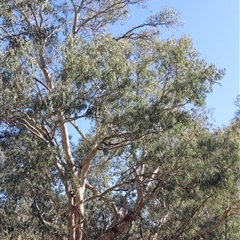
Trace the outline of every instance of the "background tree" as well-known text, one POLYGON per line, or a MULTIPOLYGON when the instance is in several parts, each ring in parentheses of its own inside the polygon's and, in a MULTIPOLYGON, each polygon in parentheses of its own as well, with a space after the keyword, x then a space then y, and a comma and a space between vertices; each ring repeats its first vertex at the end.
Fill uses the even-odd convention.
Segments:
MULTIPOLYGON (((224 72, 200 58, 190 39, 184 36, 179 39, 172 38, 162 42, 159 37, 159 27, 163 26, 170 27, 178 23, 178 14, 167 8, 138 25, 116 37, 108 30, 108 26, 126 19, 131 5, 141 5, 144 1, 136 0, 28 1, 12 1, 1 1, 1 12, 0 39, 1 43, 0 76, 1 140, 2 153, 1 160, 1 210, 2 217, 1 227, 5 236, 47 239, 60 239, 66 237, 71 240, 83 239, 124 239, 157 238, 170 239, 191 238, 195 239, 215 233, 217 228, 226 220, 236 201, 238 175, 236 168, 239 159, 238 144, 235 140, 237 131, 209 131, 203 119, 196 113, 204 103, 206 94, 211 92, 213 84, 222 78, 224 72), (79 134, 79 143, 72 142, 68 130, 71 126, 71 134, 79 134), (90 125, 88 133, 81 126, 80 119, 85 119, 90 125)), ((219 236, 223 230, 219 228, 219 236)))

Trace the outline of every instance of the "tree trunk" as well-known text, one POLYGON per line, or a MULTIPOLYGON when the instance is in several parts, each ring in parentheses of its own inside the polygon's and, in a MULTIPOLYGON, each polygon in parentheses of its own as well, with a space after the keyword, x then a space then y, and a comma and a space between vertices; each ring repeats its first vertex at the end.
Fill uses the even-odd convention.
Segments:
POLYGON ((68 240, 82 240, 83 238, 83 224, 84 212, 84 208, 83 204, 84 203, 80 204, 81 200, 83 200, 83 191, 84 190, 80 189, 75 193, 74 191, 69 192, 68 195, 68 240))

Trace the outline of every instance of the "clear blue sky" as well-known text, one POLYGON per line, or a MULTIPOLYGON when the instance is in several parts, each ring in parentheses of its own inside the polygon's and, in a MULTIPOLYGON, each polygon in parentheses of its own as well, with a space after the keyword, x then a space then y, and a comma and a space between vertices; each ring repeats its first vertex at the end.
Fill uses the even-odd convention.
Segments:
POLYGON ((180 12, 180 20, 184 22, 184 26, 172 29, 169 31, 164 31, 163 34, 170 36, 175 35, 177 38, 184 34, 190 36, 193 40, 194 45, 203 58, 209 62, 213 63, 219 68, 226 68, 226 74, 221 83, 222 86, 215 86, 213 93, 207 97, 207 106, 215 109, 213 115, 215 119, 214 125, 220 126, 223 124, 228 124, 233 117, 235 111, 234 100, 240 91, 239 82, 239 0, 156 0, 151 0, 146 4, 148 9, 135 9, 132 13, 133 20, 131 22, 136 23, 140 23, 148 16, 149 11, 156 12, 161 10, 162 6, 169 6, 180 12))

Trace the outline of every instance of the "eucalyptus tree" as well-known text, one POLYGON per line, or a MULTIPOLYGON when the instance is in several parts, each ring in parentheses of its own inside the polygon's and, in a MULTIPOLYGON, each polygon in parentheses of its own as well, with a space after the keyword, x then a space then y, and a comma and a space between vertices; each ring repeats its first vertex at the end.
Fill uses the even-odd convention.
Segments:
MULTIPOLYGON (((112 239, 124 237, 153 237, 162 234, 165 239, 178 239, 188 231, 189 236, 205 234, 212 231, 204 231, 204 215, 201 220, 201 226, 196 223, 194 217, 198 217, 210 199, 218 199, 224 184, 237 160, 236 149, 226 148, 227 153, 222 156, 216 140, 205 128, 196 115, 197 108, 203 106, 206 94, 211 92, 213 85, 222 78, 224 72, 200 58, 190 39, 184 36, 179 39, 171 38, 165 41, 159 39, 159 27, 170 27, 178 23, 178 14, 167 8, 117 36, 109 31, 109 27, 119 22, 125 23, 132 5, 141 6, 146 1, 136 0, 71 0, 67 1, 45 0, 40 1, 14 0, 1 2, 0 25, 1 54, 0 65, 1 76, 0 87, 0 101, 2 130, 1 141, 3 154, 1 158, 3 194, 17 198, 16 203, 2 202, 8 206, 13 206, 15 214, 20 208, 24 213, 20 214, 20 219, 14 219, 14 224, 23 220, 28 223, 27 229, 40 238, 53 238, 60 239, 66 237, 70 240, 89 239, 112 239), (214 185, 209 191, 204 191, 205 181, 214 185), (226 162, 226 175, 222 175, 224 165, 217 162, 221 159, 226 162), (74 137, 78 135, 79 139, 78 143, 71 142, 70 130, 74 137), (207 147, 208 138, 215 143, 212 150, 207 147), (210 156, 208 151, 214 150, 220 158, 210 156), (13 185, 9 176, 20 179, 13 185), (83 128, 82 121, 88 124, 89 131, 83 128), (200 132, 204 132, 203 140, 199 139, 200 132), (227 158, 226 154, 233 154, 232 159, 227 158), (158 214, 150 214, 157 208, 158 214), (175 221, 179 224, 172 225, 170 221, 175 221), (201 146, 206 146, 205 154, 201 146), (35 222, 39 220, 40 228, 35 222), (202 166, 202 171, 196 171, 202 166), (215 186, 213 179, 217 178, 215 186), (172 198, 179 199, 174 202, 172 198)), ((4 232, 11 232, 11 228, 3 226, 4 232)))

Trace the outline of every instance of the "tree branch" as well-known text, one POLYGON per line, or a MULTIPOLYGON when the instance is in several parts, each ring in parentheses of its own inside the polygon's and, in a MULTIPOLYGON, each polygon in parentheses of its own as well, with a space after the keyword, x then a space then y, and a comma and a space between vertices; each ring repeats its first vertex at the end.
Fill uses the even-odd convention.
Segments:
POLYGON ((73 121, 69 121, 69 122, 76 130, 82 138, 87 144, 90 148, 91 147, 91 143, 90 142, 85 135, 81 130, 73 121))
POLYGON ((228 206, 224 212, 223 213, 220 219, 214 224, 212 226, 208 228, 203 230, 194 237, 193 236, 192 240, 199 240, 205 237, 205 236, 213 231, 218 228, 221 224, 225 222, 227 218, 231 216, 231 213, 229 216, 230 211, 233 209, 235 204, 240 203, 240 200, 237 200, 236 202, 228 206))
POLYGON ((105 196, 108 192, 113 191, 113 190, 122 186, 131 184, 131 183, 135 180, 131 179, 130 180, 123 182, 119 184, 117 184, 109 188, 103 192, 101 193, 94 189, 91 185, 87 184, 86 183, 86 188, 94 193, 94 196, 88 198, 84 200, 82 200, 80 204, 85 202, 90 201, 97 198, 101 198, 104 199, 104 194, 105 196))
POLYGON ((41 215, 41 212, 36 200, 35 196, 34 198, 34 204, 37 211, 37 216, 43 224, 50 226, 53 225, 51 223, 46 221, 43 217, 44 214, 42 213, 41 215))
POLYGON ((185 220, 182 224, 178 229, 176 232, 177 234, 171 239, 173 240, 177 240, 182 234, 185 230, 186 227, 190 220, 191 220, 201 207, 203 207, 206 202, 215 194, 215 192, 213 193, 206 198, 201 204, 193 209, 190 214, 189 213, 185 220))
MULTIPOLYGON (((66 160, 66 162, 72 166, 73 166, 73 161, 70 148, 69 137, 67 129, 66 123, 63 122, 64 118, 63 114, 61 113, 59 113, 59 126, 61 135, 62 145, 65 154, 66 160)), ((72 168, 72 173, 73 175, 74 171, 72 168)))

